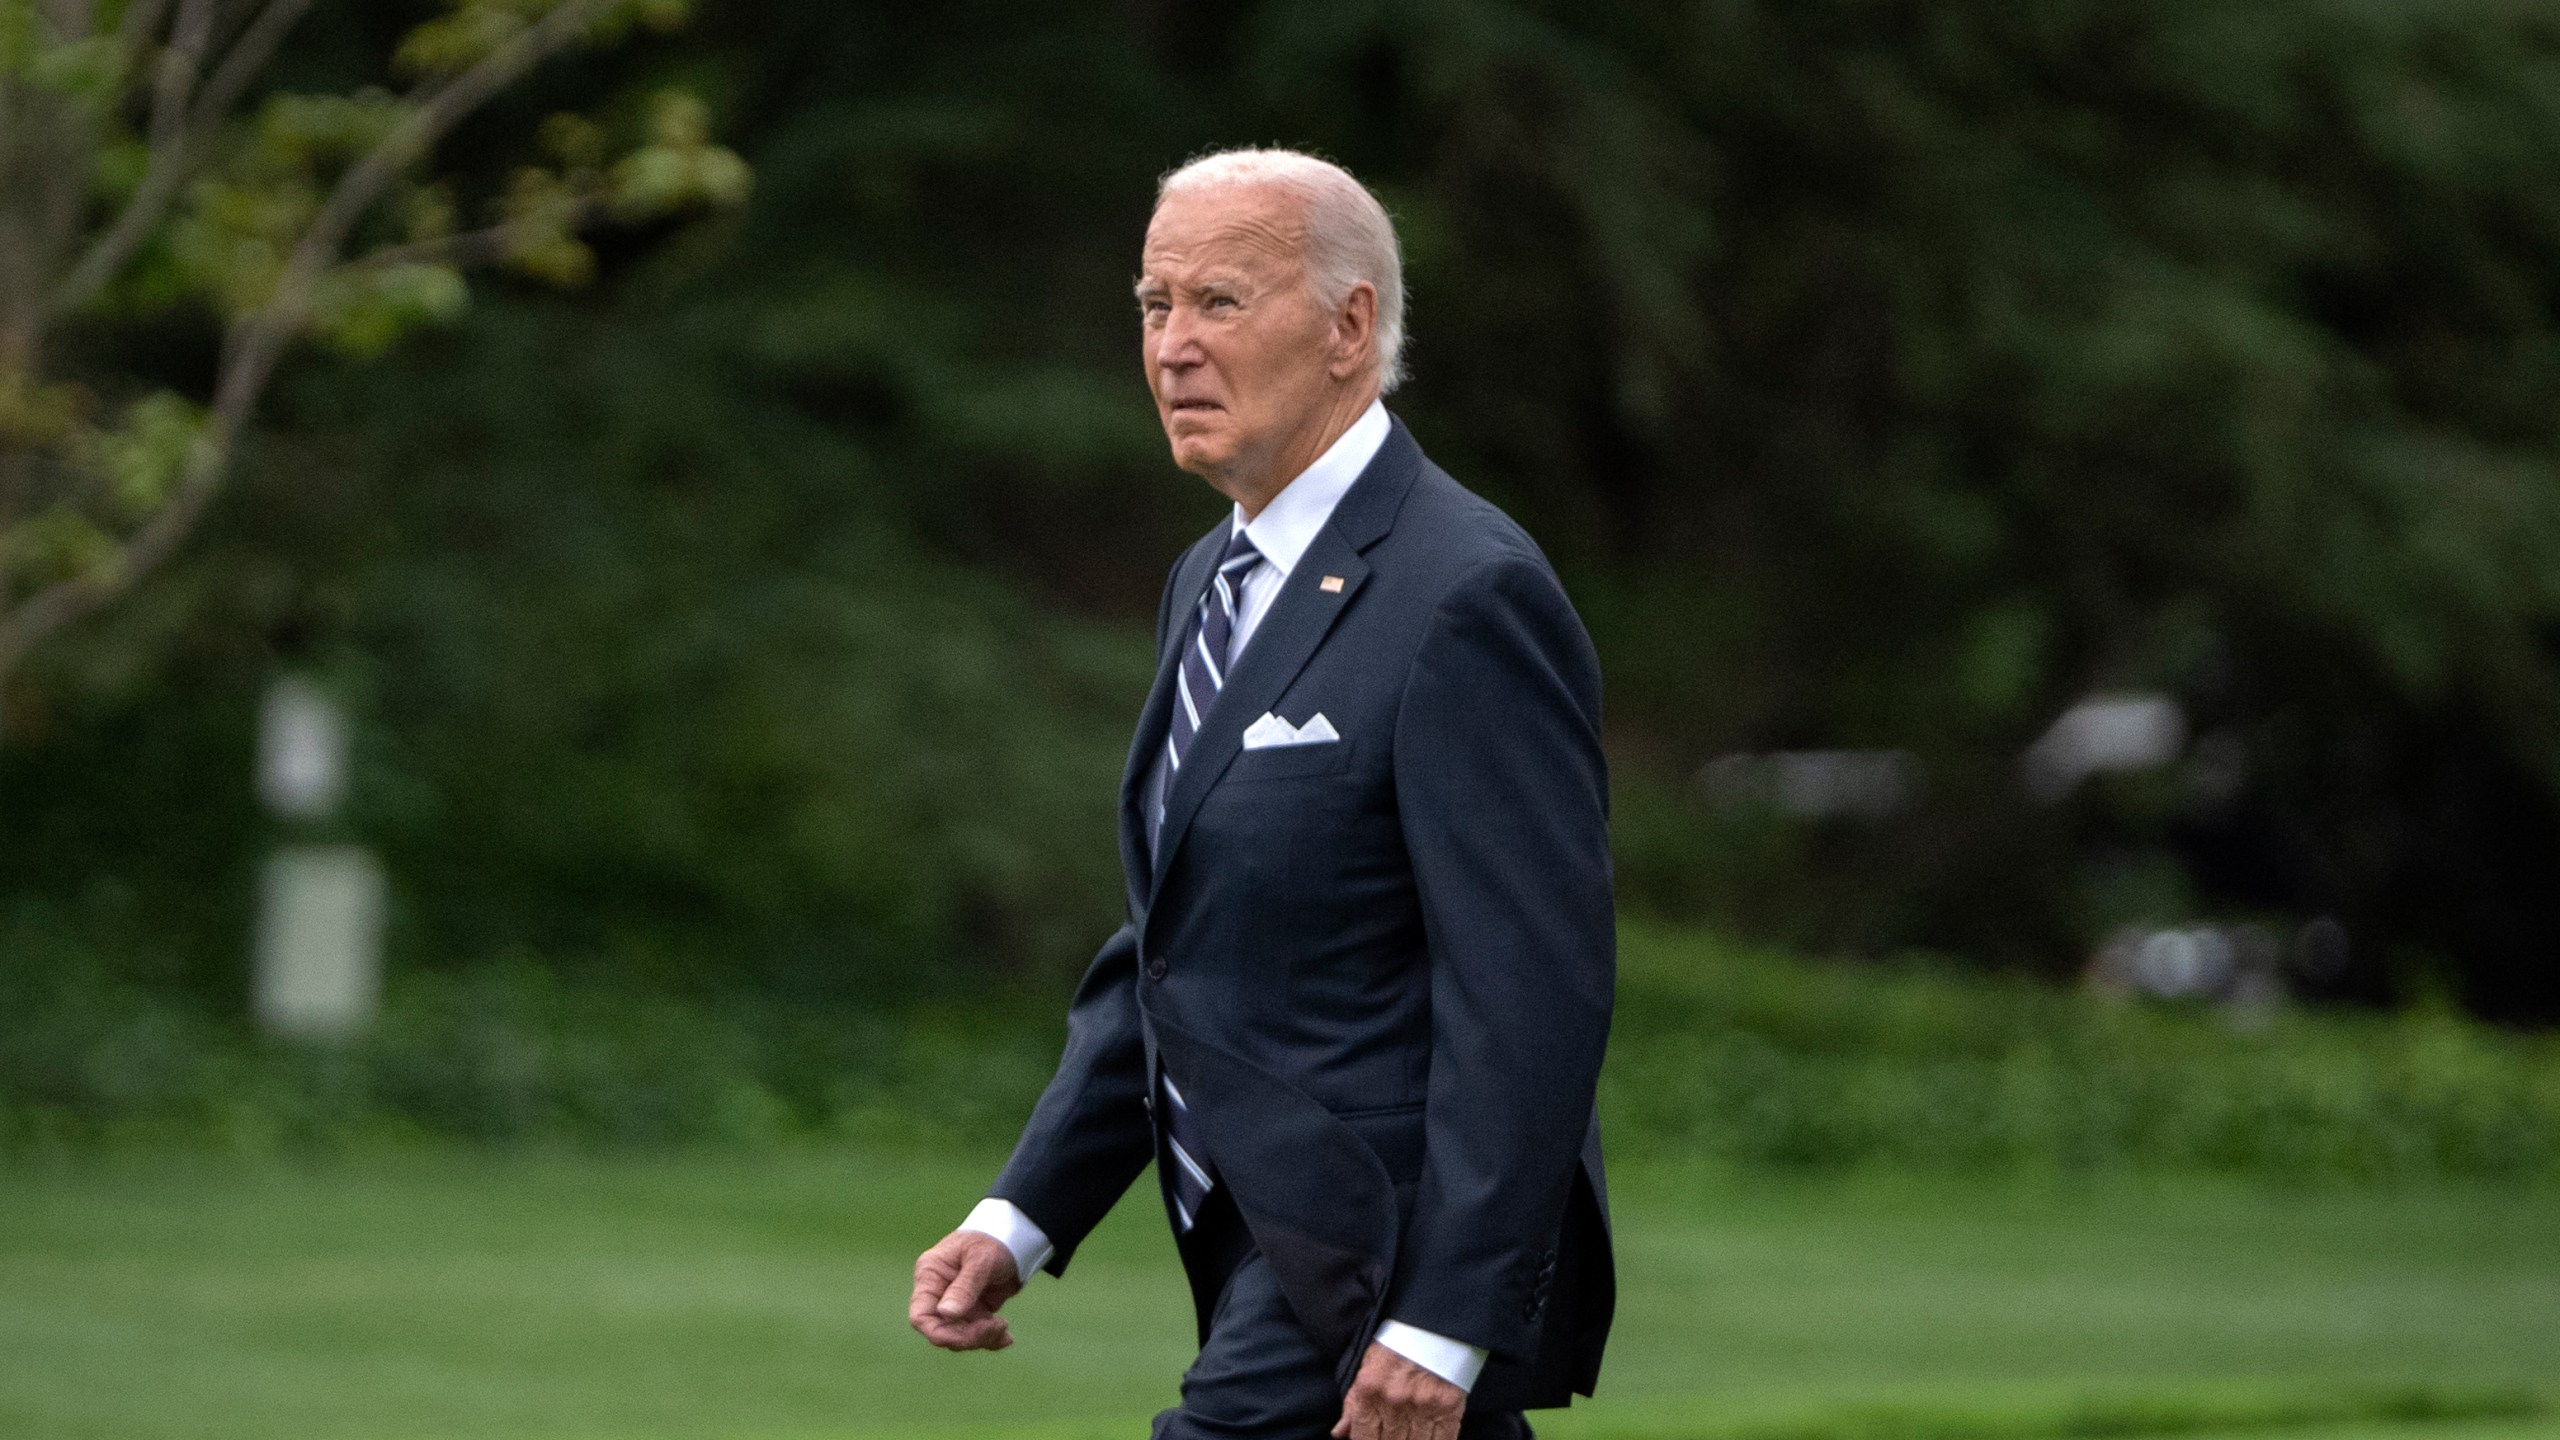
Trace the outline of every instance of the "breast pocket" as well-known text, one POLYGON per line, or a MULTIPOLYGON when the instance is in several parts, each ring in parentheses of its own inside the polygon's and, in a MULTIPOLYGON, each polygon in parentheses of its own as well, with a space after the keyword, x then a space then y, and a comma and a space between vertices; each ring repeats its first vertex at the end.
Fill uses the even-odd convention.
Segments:
POLYGON ((1338 773, 1348 766, 1353 743, 1350 738, 1319 743, 1268 747, 1240 751, 1222 778, 1225 785, 1338 773))

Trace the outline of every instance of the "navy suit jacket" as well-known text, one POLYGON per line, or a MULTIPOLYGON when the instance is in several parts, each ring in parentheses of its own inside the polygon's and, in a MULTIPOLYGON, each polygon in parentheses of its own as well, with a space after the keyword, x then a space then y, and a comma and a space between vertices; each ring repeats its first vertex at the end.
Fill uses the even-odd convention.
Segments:
POLYGON ((1232 1197, 1298 1318, 1351 1377, 1377 1325, 1391 1318, 1486 1348, 1493 1356, 1469 1401, 1478 1410, 1558 1406, 1594 1384, 1615 1296, 1594 1095, 1613 1004, 1614 928, 1596 654, 1550 567, 1523 530, 1428 461, 1400 421, 1298 563, 1232 669, 1172 783, 1152 856, 1140 798, 1166 733, 1180 649, 1230 527, 1221 523, 1175 565, 1158 616, 1159 670, 1130 751, 1119 827, 1130 919, 1097 954, 1072 1001, 1066 1054, 991 1193, 1016 1204, 1051 1237, 1055 1273, 1156 1153, 1153 1077, 1168 1073, 1201 1123, 1209 1164, 1232 1197), (1334 743, 1242 750, 1241 732, 1268 710, 1297 725, 1322 712, 1343 738, 1334 743))

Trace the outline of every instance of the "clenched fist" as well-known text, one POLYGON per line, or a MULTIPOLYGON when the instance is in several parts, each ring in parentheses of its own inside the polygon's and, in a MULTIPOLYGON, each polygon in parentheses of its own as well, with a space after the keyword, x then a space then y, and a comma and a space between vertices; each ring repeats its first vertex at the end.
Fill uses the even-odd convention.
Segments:
POLYGON ((1331 1432, 1335 1440, 1454 1440, 1463 1418, 1468 1393, 1383 1345, 1371 1344, 1367 1350, 1340 1419, 1331 1432))
POLYGON ((996 1313, 1003 1303, 1021 1290, 1023 1283, 1010 1250, 993 1237, 976 1231, 962 1230, 953 1232, 922 1255, 917 1262, 909 1315, 911 1325, 934 1345, 953 1351, 1004 1349, 1014 1342, 1007 1322, 996 1313))

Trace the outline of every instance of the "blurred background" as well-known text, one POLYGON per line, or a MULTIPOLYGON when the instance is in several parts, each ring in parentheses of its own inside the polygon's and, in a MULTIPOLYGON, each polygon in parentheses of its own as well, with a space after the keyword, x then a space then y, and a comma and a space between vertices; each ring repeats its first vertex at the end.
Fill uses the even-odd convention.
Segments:
MULTIPOLYGON (((1120 907, 1111 816, 1165 566, 1224 509, 1168 463, 1141 375, 1128 285, 1158 173, 1208 147, 1279 142, 1340 159, 1386 200, 1407 245, 1415 377, 1394 403, 1435 459, 1525 523, 1560 569, 1604 660, 1625 962, 1603 1117, 1622 1182, 1623 1341, 1573 1436, 2560 1435, 2560 424, 2560 11, 2512 0, 1626 0, 709 1, 647 6, 504 84, 416 160, 347 290, 316 289, 181 546, 0 667, 0 1432, 50 1436, 1130 1435, 1188 1357, 1170 1244, 1132 1203, 1067 1283, 1035 1286, 1006 1357, 937 1357, 901 1331, 906 1263, 966 1210, 1055 1060, 1066 992, 1120 907), (461 286, 444 250, 484 212, 510 225, 461 286)), ((316 200, 401 113, 380 86, 462 70, 554 6, 505 0, 213 6, 217 39, 298 17, 206 151, 229 158, 0 396, 0 604, 108 575, 184 482, 316 200), (197 409, 143 499, 81 500, 28 456, 144 453, 159 393, 197 409)), ((89 226, 149 187, 150 80, 194 6, 0 2, 0 144, 22 204, 75 15, 140 35, 89 226)))

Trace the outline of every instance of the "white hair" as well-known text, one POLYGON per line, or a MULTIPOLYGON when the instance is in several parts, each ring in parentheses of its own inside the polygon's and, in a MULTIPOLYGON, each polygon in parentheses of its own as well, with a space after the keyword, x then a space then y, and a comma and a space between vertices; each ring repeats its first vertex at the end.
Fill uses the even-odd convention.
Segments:
POLYGON ((1405 300, 1400 248, 1392 221, 1378 199, 1344 168, 1309 154, 1283 149, 1246 147, 1199 156, 1161 177, 1157 202, 1176 192, 1235 186, 1274 185, 1296 194, 1305 204, 1304 264, 1320 304, 1338 306, 1357 283, 1369 282, 1377 297, 1375 337, 1380 392, 1389 394, 1404 380, 1405 300))

